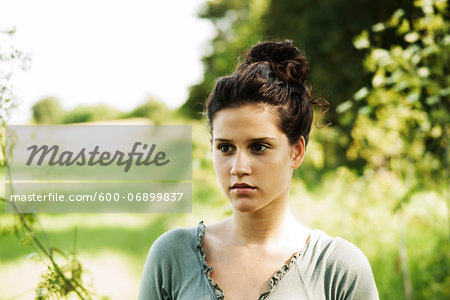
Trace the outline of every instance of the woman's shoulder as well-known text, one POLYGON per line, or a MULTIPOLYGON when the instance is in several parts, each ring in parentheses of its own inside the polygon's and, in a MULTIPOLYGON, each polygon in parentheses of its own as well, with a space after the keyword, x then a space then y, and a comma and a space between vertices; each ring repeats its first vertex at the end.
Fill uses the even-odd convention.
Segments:
POLYGON ((352 270, 356 271, 365 266, 371 268, 367 258, 360 248, 351 242, 341 237, 332 237, 323 231, 315 229, 312 234, 313 249, 314 255, 316 255, 326 259, 327 264, 332 264, 350 271, 352 270))
POLYGON ((150 248, 145 264, 141 281, 141 286, 139 295, 139 299, 168 299, 164 295, 175 293, 181 289, 181 286, 185 285, 185 280, 193 282, 195 278, 199 278, 199 274, 202 270, 201 269, 200 259, 196 249, 197 234, 199 226, 194 227, 180 228, 172 229, 162 234, 155 240, 150 248))
POLYGON ((311 244, 305 253, 309 260, 309 264, 314 267, 313 276, 321 275, 325 285, 329 284, 333 286, 337 286, 347 293, 360 296, 365 299, 377 299, 378 296, 373 274, 370 264, 366 256, 361 249, 351 242, 341 237, 332 237, 320 230, 315 229, 311 235, 311 244))
POLYGON ((190 227, 181 227, 172 229, 162 234, 155 240, 150 249, 150 252, 155 255, 163 257, 172 257, 173 255, 177 255, 181 253, 186 253, 187 250, 195 250, 196 246, 199 227, 200 225, 190 227))
POLYGON ((324 263, 328 266, 331 265, 339 270, 343 270, 347 272, 357 272, 364 268, 369 268, 371 271, 369 262, 367 258, 360 248, 351 242, 341 237, 332 237, 323 231, 322 230, 314 229, 311 234, 310 243, 305 254, 312 258, 316 258, 320 263, 324 263))

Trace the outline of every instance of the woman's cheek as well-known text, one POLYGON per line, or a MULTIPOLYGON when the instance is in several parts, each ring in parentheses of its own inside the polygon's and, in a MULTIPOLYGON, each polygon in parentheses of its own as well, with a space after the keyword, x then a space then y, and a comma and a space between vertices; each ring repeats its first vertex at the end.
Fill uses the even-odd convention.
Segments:
POLYGON ((216 156, 215 158, 214 156, 214 167, 216 175, 217 176, 219 181, 221 184, 228 181, 226 177, 228 173, 229 175, 229 167, 227 163, 227 160, 223 158, 225 157, 216 156))

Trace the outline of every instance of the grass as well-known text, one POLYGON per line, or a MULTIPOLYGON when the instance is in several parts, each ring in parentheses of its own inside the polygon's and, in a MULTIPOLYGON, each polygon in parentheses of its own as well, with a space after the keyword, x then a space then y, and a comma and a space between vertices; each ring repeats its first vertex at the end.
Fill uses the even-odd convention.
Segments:
MULTIPOLYGON (((132 295, 137 293, 140 277, 149 248, 155 239, 161 234, 184 219, 180 214, 92 214, 88 215, 78 214, 64 214, 50 215, 40 215, 41 221, 46 231, 50 244, 67 253, 71 253, 73 249, 74 237, 74 228, 77 228, 77 236, 76 251, 83 265, 93 276, 93 285, 98 293, 107 295, 114 299, 125 299, 121 296, 125 291, 132 295), (128 285, 120 287, 120 281, 117 282, 115 289, 108 286, 105 276, 110 277, 110 281, 116 281, 115 274, 123 274, 128 274, 128 285), (104 272, 111 268, 117 273, 104 272)), ((0 244, 7 247, 0 247, 0 279, 19 278, 18 270, 26 281, 12 282, 0 288, 0 295, 10 297, 21 293, 36 286, 41 272, 45 270, 44 265, 29 258, 37 250, 29 245, 23 245, 19 239, 13 234, 2 234, 0 238, 0 244)), ((3 229, 12 223, 14 215, 10 214, 2 214, 1 219, 3 229)), ((23 299, 30 299, 33 291, 24 294, 23 299)), ((42 238, 42 233, 37 234, 42 238)))
MULTIPOLYGON (((101 225, 102 216, 92 216, 93 219, 97 219, 98 223, 98 227, 84 226, 82 222, 76 222, 72 215, 71 218, 73 228, 68 228, 60 229, 56 227, 49 226, 45 226, 47 234, 50 244, 55 245, 65 252, 70 252, 73 248, 75 229, 76 228, 78 242, 76 246, 77 251, 81 253, 94 254, 100 249, 112 250, 134 257, 142 257, 148 250, 153 241, 162 233, 170 229, 174 216, 170 216, 166 215, 162 216, 154 214, 146 216, 152 221, 144 223, 142 227, 136 228, 129 228, 121 225, 120 218, 121 217, 118 213, 116 224, 107 226, 101 225)), ((0 237, 0 243, 9 247, 0 247, 0 256, 3 262, 7 262, 19 259, 34 251, 29 245, 24 247, 15 235, 4 235, 0 237)), ((45 216, 41 217, 44 223, 49 223, 45 216)), ((44 240, 42 234, 38 233, 42 240, 44 240)), ((79 217, 82 220, 87 218, 79 217)))

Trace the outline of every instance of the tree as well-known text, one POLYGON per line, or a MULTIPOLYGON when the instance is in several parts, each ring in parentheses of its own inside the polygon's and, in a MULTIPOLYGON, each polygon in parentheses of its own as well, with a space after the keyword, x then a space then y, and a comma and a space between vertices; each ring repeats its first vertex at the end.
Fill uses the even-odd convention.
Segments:
MULTIPOLYGON (((392 1, 384 0, 375 2, 368 0, 364 0, 350 3, 339 1, 317 1, 309 0, 305 1, 287 0, 272 1, 266 0, 247 0, 243 1, 229 0, 209 1, 200 13, 198 17, 210 20, 216 29, 217 33, 212 42, 211 52, 202 59, 205 68, 203 81, 197 85, 191 87, 189 98, 183 106, 184 111, 194 117, 199 117, 198 113, 202 111, 204 101, 211 89, 215 79, 231 72, 237 64, 236 57, 258 41, 268 39, 291 39, 301 49, 305 51, 312 64, 312 71, 310 81, 317 94, 330 99, 332 103, 339 104, 351 97, 354 92, 367 81, 367 76, 363 74, 360 62, 364 56, 352 47, 352 38, 362 30, 377 22, 386 20, 397 7, 404 7, 407 12, 412 8, 411 1, 401 0, 392 1)), ((383 41, 389 44, 393 40, 389 37, 383 41)), ((337 120, 333 114, 333 124, 337 120)))
POLYGON ((263 39, 264 31, 262 16, 268 11, 269 0, 245 0, 241 1, 233 0, 209 1, 199 14, 199 18, 209 19, 213 24, 217 33, 211 43, 211 52, 202 58, 204 69, 204 76, 202 82, 190 87, 189 97, 185 103, 181 108, 181 112, 189 116, 196 118, 201 118, 205 101, 207 97, 212 89, 214 82, 218 77, 231 73, 238 62, 237 58, 240 54, 258 41, 263 39))
POLYGON ((421 286, 414 298, 422 299, 445 299, 449 297, 448 283, 450 279, 448 268, 448 259, 441 253, 448 253, 448 240, 428 245, 432 250, 433 257, 429 261, 428 269, 410 275, 410 262, 407 257, 405 215, 399 213, 416 193, 431 190, 442 195, 447 205, 447 221, 450 222, 449 213, 449 192, 448 177, 450 179, 448 134, 450 127, 450 20, 447 0, 419 0, 414 3, 418 10, 409 15, 402 9, 398 9, 388 21, 375 24, 372 28, 372 32, 364 31, 353 42, 358 49, 368 49, 368 53, 364 61, 364 67, 371 73, 371 83, 357 92, 352 99, 341 104, 337 109, 343 114, 353 110, 357 116, 352 129, 352 141, 347 153, 350 159, 363 158, 367 163, 368 174, 387 173, 395 181, 403 183, 398 192, 387 200, 393 202, 392 207, 400 222, 399 256, 406 299, 413 299, 412 281, 421 286), (388 47, 383 47, 381 33, 391 32, 399 37, 399 42, 388 47))
POLYGON ((172 112, 165 104, 152 97, 125 115, 125 118, 132 118, 136 117, 141 118, 148 118, 153 121, 154 124, 162 124, 171 118, 172 112))
POLYGON ((63 122, 64 116, 64 111, 58 99, 53 97, 49 97, 41 100, 34 104, 32 108, 33 119, 34 119, 36 123, 41 124, 59 124, 63 122))
POLYGON ((99 104, 94 106, 82 105, 78 106, 71 110, 66 112, 63 118, 62 122, 66 124, 75 123, 91 122, 105 120, 112 120, 120 117, 123 113, 118 110, 105 104, 99 104))
POLYGON ((421 9, 422 16, 415 18, 408 17, 402 9, 397 10, 387 22, 375 24, 372 29, 372 42, 367 31, 363 31, 355 40, 356 47, 369 50, 363 65, 372 74, 371 85, 359 90, 352 100, 342 104, 339 109, 343 113, 357 106, 357 117, 352 130, 353 141, 347 153, 350 160, 360 157, 367 161, 370 168, 388 168, 395 169, 404 176, 419 179, 430 187, 440 188, 449 176, 448 134, 450 121, 450 25, 447 0, 436 0, 428 1, 423 0, 414 2, 421 9), (388 48, 379 47, 376 43, 378 32, 393 31, 404 40, 401 44, 392 45, 388 48))

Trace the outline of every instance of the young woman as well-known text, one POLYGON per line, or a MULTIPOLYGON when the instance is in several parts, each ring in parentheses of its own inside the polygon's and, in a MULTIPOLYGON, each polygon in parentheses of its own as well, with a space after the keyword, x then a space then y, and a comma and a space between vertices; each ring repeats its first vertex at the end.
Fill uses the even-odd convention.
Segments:
POLYGON ((319 100, 313 99, 305 82, 309 71, 308 62, 300 51, 289 41, 259 43, 249 51, 244 61, 233 74, 219 79, 206 104, 206 115, 210 126, 213 161, 216 174, 222 188, 232 207, 232 216, 218 223, 206 225, 202 222, 196 227, 171 230, 159 237, 151 247, 144 269, 139 296, 139 300, 150 299, 256 300, 325 299, 378 299, 378 294, 369 262, 358 248, 342 238, 333 238, 318 229, 312 230, 299 223, 292 215, 288 203, 293 170, 299 167, 303 160, 313 117, 313 105, 324 104, 319 100))

